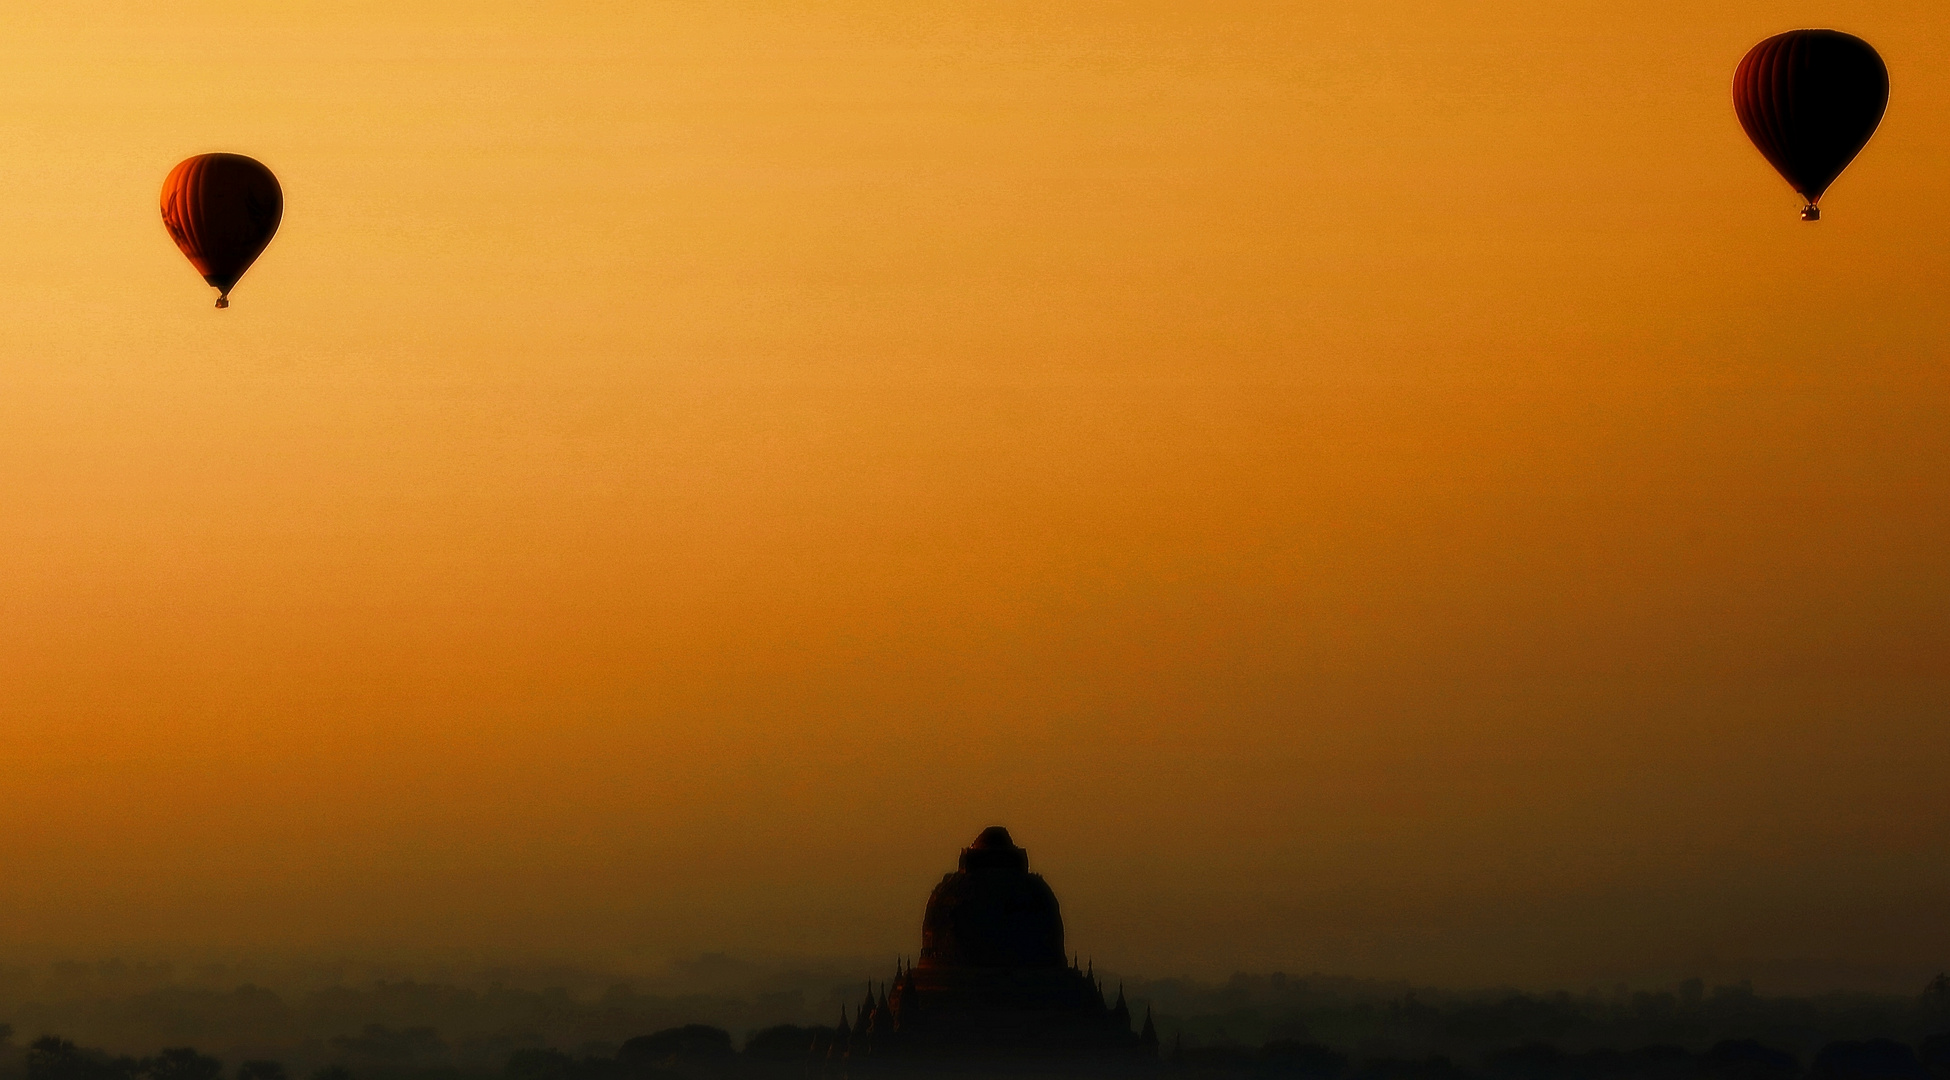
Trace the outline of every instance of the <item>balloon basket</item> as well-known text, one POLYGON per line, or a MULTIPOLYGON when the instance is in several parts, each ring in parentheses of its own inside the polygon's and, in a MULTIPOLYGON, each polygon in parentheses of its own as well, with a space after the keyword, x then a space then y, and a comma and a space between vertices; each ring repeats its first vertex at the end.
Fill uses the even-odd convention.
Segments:
POLYGON ((1810 203, 1802 208, 1800 214, 1801 220, 1811 222, 1820 221, 1820 209, 1817 205, 1810 203))
POLYGON ((219 297, 214 306, 219 309, 226 309, 231 305, 226 297, 219 297))

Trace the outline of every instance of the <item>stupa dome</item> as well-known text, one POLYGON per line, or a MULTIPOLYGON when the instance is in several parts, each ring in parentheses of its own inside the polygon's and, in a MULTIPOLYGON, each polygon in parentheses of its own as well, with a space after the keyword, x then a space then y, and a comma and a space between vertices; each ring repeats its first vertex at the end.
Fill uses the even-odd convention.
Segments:
POLYGON ((1040 875, 1029 872, 1027 852, 1015 845, 1006 829, 998 826, 985 829, 960 855, 959 870, 946 874, 931 894, 924 914, 920 968, 993 968, 1064 967, 1067 963, 1062 920, 1056 896, 1040 875))
POLYGON ((898 964, 892 983, 876 992, 871 986, 848 1023, 844 1013, 831 1040, 813 1042, 812 1057, 826 1061, 897 1062, 904 1060, 1063 1059, 1086 1062, 1156 1061, 1156 1033, 1148 1017, 1141 1035, 1131 1032, 1131 1013, 1121 991, 1114 1007, 1107 1004, 1102 984, 1093 973, 1065 960, 1064 928, 1056 897, 1040 875, 1029 872, 1028 856, 1000 826, 986 829, 960 853, 959 869, 945 875, 930 894, 924 918, 922 950, 915 965, 898 964))

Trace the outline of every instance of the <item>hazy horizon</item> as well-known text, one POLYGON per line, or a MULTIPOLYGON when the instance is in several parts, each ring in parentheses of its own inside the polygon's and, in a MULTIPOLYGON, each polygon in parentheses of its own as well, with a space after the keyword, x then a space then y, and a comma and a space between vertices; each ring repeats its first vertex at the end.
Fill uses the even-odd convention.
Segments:
MULTIPOLYGON (((179 954, 118 952, 85 956, 0 954, 0 978, 20 985, 137 992, 168 988, 228 990, 247 985, 297 992, 342 986, 413 983, 481 988, 499 985, 534 990, 561 988, 587 994, 623 984, 643 993, 757 993, 774 978, 832 979, 850 995, 861 981, 887 979, 898 956, 704 953, 653 957, 501 956, 473 949, 420 955, 378 949, 300 954, 235 953, 179 954)), ((1462 994, 1497 993, 1608 995, 1618 992, 1669 991, 1693 979, 1710 988, 1746 986, 1760 994, 1784 998, 1859 993, 1907 999, 1917 995, 1938 971, 1909 966, 1874 967, 1836 958, 1758 962, 1714 959, 1691 967, 1595 970, 1580 978, 1473 981, 1420 977, 1408 972, 1282 968, 1249 969, 1216 963, 1168 970, 1142 970, 1078 954, 1112 978, 1218 987, 1235 978, 1281 976, 1297 980, 1340 981, 1462 994)))
MULTIPOLYGON (((819 936, 887 942, 883 949, 820 953, 782 949, 738 951, 693 941, 699 952, 683 954, 668 944, 668 933, 649 926, 590 947, 522 950, 490 945, 414 944, 381 938, 318 943, 302 948, 255 946, 201 949, 110 942, 84 953, 16 943, 0 948, 0 968, 53 985, 69 980, 79 988, 109 972, 133 986, 187 986, 218 990, 244 984, 306 988, 405 980, 480 985, 502 982, 530 987, 631 985, 667 991, 741 989, 784 973, 830 972, 851 979, 883 978, 896 959, 915 956, 919 948, 919 910, 927 890, 915 889, 912 917, 884 925, 833 925, 819 936)), ((1436 951, 1417 952, 1427 938, 1388 942, 1379 934, 1359 943, 1360 951, 1322 947, 1286 963, 1262 954, 1259 964, 1222 954, 1192 955, 1167 943, 1121 947, 1078 923, 1075 910, 1065 907, 1070 950, 1103 970, 1146 979, 1217 983, 1241 974, 1367 980, 1467 992, 1504 988, 1525 992, 1611 993, 1614 988, 1666 989, 1691 978, 1713 985, 1750 984, 1761 993, 1797 995, 1852 991, 1911 996, 1942 969, 1925 959, 1883 964, 1845 956, 1742 957, 1702 951, 1689 960, 1619 960, 1609 964, 1537 963, 1533 953, 1519 947, 1493 959, 1475 955, 1462 965, 1436 951)), ((1060 875, 1053 882, 1062 900, 1069 891, 1060 875)))

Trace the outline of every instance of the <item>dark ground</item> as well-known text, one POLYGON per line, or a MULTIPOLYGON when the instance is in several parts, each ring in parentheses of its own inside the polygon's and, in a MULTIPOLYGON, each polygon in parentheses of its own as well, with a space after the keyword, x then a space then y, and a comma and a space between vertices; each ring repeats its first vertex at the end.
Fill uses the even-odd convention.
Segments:
MULTIPOLYGON (((0 1080, 281 1080, 245 1062, 275 1063, 290 1080, 382 1080, 695 1080, 839 1075, 835 1066, 809 1067, 799 1047, 863 988, 842 966, 763 969, 707 956, 646 984, 610 983, 575 972, 480 971, 410 979, 315 973, 276 986, 225 982, 236 972, 105 963, 0 970, 0 1023, 12 1026, 0 1049, 0 1080), (691 1024, 721 1029, 723 1044, 630 1056, 629 1040, 691 1024), (72 1051, 28 1053, 29 1043, 51 1034, 76 1043, 72 1051), (162 1049, 188 1047, 199 1053, 165 1057, 162 1049)), ((1164 1050, 1154 1070, 1184 1078, 1245 1075, 1313 1080, 1950 1080, 1950 981, 1907 995, 1768 996, 1741 985, 1708 987, 1694 979, 1665 990, 1538 994, 1507 990, 1449 991, 1372 980, 1274 975, 1237 975, 1222 985, 1179 979, 1122 981, 1138 1021, 1153 1008, 1164 1050)), ((853 1062, 849 1075, 897 1071, 887 1062, 853 1062)), ((1032 1073, 1074 1075, 1090 1070, 1066 1066, 1032 1073)))

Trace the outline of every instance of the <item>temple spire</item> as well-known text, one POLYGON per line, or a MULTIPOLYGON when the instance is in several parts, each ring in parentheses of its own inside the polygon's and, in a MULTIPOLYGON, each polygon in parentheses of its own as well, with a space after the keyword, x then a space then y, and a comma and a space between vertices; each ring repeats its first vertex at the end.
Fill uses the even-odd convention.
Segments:
POLYGON ((838 1059, 846 1056, 852 1037, 852 1032, 847 1020, 846 1007, 842 1004, 840 1008, 840 1018, 827 1054, 830 1059, 838 1059))

